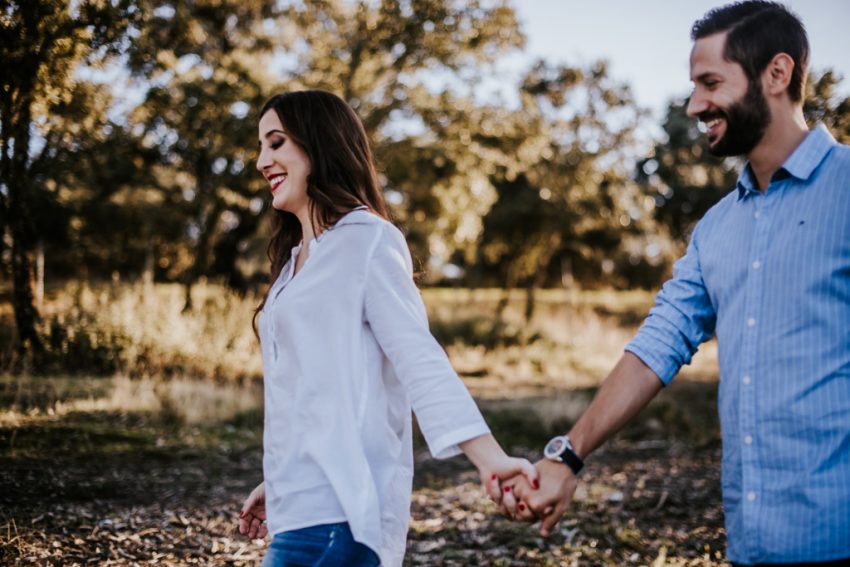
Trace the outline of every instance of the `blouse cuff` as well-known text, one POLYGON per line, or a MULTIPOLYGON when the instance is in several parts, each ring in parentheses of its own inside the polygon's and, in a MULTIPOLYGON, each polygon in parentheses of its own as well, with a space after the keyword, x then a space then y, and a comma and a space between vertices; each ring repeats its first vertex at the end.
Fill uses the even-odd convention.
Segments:
POLYGON ((458 444, 476 437, 490 433, 489 427, 482 421, 459 429, 457 429, 443 435, 432 441, 428 441, 429 450, 434 458, 439 459, 444 459, 458 455, 462 452, 458 444))

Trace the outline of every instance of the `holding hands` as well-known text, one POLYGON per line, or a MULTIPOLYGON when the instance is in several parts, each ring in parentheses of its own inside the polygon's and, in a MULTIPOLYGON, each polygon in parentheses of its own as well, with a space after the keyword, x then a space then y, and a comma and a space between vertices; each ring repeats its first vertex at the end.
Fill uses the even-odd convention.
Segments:
POLYGON ((530 483, 524 478, 517 476, 506 481, 502 489, 501 499, 496 501, 501 504, 502 513, 510 517, 524 521, 531 522, 542 519, 540 532, 543 537, 547 537, 556 523, 561 518, 573 497, 578 482, 577 476, 583 467, 583 461, 574 450, 568 436, 557 436, 550 441, 544 450, 545 458, 535 463, 539 481, 530 483))
POLYGON ((512 518, 531 523, 541 520, 540 534, 546 538, 565 512, 571 501, 578 483, 578 479, 569 468, 562 463, 543 458, 535 464, 538 475, 539 488, 535 488, 523 476, 516 476, 503 483, 501 498, 496 500, 500 505, 503 514, 512 518))

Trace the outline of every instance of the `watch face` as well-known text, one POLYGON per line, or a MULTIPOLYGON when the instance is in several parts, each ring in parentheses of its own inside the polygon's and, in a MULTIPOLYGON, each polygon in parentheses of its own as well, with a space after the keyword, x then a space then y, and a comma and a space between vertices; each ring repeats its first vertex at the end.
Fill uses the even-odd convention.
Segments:
POLYGON ((564 452, 568 445, 567 439, 562 436, 558 436, 549 441, 544 449, 544 456, 551 459, 556 458, 564 452))

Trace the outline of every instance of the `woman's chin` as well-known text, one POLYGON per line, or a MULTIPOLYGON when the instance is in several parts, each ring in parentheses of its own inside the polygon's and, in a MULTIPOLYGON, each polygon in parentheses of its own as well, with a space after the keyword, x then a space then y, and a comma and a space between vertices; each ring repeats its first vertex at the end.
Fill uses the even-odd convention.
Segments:
POLYGON ((292 212, 290 207, 288 206, 287 201, 282 195, 275 195, 272 200, 271 205, 275 210, 286 212, 292 212))

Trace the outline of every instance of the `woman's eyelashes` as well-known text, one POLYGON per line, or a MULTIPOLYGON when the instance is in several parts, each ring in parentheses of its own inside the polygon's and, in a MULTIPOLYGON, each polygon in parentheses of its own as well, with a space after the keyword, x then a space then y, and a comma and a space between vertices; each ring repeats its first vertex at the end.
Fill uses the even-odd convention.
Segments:
POLYGON ((275 150, 279 148, 284 144, 285 140, 286 139, 280 138, 282 139, 277 139, 272 142, 270 147, 274 150, 275 150))

